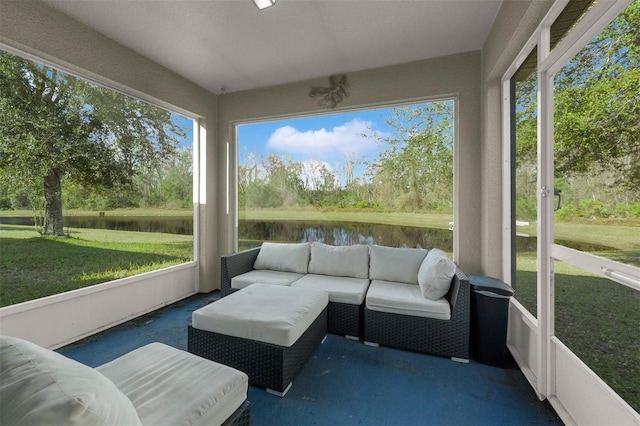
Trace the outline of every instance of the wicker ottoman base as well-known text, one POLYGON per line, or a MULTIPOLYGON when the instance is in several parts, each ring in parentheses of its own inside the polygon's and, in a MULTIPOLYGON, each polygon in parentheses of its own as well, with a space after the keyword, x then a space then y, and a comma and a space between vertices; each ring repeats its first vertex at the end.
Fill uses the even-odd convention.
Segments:
POLYGON ((269 392, 283 397, 290 387, 293 380, 315 349, 323 340, 327 331, 327 309, 325 308, 316 319, 295 343, 290 347, 282 346, 196 329, 188 325, 188 351, 196 355, 230 366, 246 373, 249 377, 249 383, 253 385, 266 388, 269 392))
POLYGON ((250 402, 247 400, 224 422, 222 426, 250 426, 250 402))

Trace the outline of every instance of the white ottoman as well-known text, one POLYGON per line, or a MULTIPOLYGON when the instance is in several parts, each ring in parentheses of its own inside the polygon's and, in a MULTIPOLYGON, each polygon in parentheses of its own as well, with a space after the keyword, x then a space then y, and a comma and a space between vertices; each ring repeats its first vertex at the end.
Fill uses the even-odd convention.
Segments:
POLYGON ((192 323, 188 328, 188 348, 189 352, 232 367, 247 373, 251 384, 267 388, 268 392, 282 396, 288 391, 294 378, 311 354, 326 336, 328 293, 321 291, 255 283, 193 312, 192 323))
POLYGON ((159 343, 153 343, 132 351, 95 369, 112 381, 131 401, 135 407, 142 424, 153 425, 165 424, 180 425, 236 424, 234 418, 244 411, 247 419, 249 415, 249 405, 247 401, 248 379, 245 373, 218 363, 214 363, 181 350, 159 343))

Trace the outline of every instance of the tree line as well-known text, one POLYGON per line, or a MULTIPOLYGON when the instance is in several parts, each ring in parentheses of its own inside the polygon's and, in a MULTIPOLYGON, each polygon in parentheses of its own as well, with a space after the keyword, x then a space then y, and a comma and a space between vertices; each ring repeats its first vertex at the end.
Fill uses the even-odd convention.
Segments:
MULTIPOLYGON (((189 148, 177 152, 168 158, 157 168, 143 170, 133 177, 130 185, 124 185, 117 189, 98 189, 88 187, 70 180, 62 180, 62 202, 65 209, 94 210, 102 211, 120 208, 192 208, 192 152, 189 148)), ((0 182, 0 210, 30 210, 34 208, 39 211, 37 197, 34 201, 33 192, 28 188, 11 189, 5 186, 4 182, 0 182)))
POLYGON ((402 211, 438 211, 451 212, 453 207, 453 143, 454 101, 444 101, 415 106, 394 107, 384 121, 394 130, 391 137, 382 137, 373 132, 362 136, 373 138, 382 148, 377 158, 369 161, 359 159, 356 153, 348 153, 341 164, 334 168, 320 161, 295 162, 290 158, 273 154, 258 157, 251 152, 239 167, 238 176, 239 208, 244 209, 316 206, 323 208, 369 208, 402 211), (357 166, 364 166, 364 171, 359 177, 353 173, 357 166))
MULTIPOLYGON (((90 187, 66 178, 61 180, 62 203, 65 209, 102 211, 120 208, 191 208, 193 204, 192 190, 193 186, 192 161, 192 152, 190 147, 177 151, 166 158, 154 168, 146 167, 138 171, 132 178, 130 184, 122 185, 116 189, 90 187)), ((42 198, 29 187, 10 188, 4 180, 0 184, 0 210, 34 210, 38 212, 43 210, 42 198)))

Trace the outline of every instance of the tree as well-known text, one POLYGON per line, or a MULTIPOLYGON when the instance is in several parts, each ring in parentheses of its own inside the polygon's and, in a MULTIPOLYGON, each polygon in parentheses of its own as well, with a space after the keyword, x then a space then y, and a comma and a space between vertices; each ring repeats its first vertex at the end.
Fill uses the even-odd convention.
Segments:
POLYGON ((170 113, 121 94, 73 77, 49 67, 37 64, 0 50, 0 163, 0 176, 15 187, 27 188, 34 194, 42 194, 44 214, 43 234, 62 235, 62 179, 92 188, 113 189, 129 185, 141 166, 152 167, 159 164, 164 156, 175 151, 183 131, 171 121, 170 113))
POLYGON ((451 206, 453 190, 453 101, 435 102, 419 107, 411 106, 393 109, 392 116, 386 119, 387 124, 395 130, 391 137, 385 138, 374 136, 386 149, 380 153, 376 162, 369 166, 368 173, 373 176, 379 188, 383 188, 386 198, 391 194, 397 208, 415 210, 431 207, 451 206))
POLYGON ((174 205, 182 207, 192 207, 193 203, 193 158, 191 149, 183 149, 177 153, 168 165, 162 184, 163 192, 168 201, 174 205))
MULTIPOLYGON (((597 174, 612 168, 616 171, 616 186, 634 191, 637 198, 640 194, 640 100, 640 1, 635 1, 620 15, 575 56, 554 78, 554 126, 555 172, 557 177, 562 178, 587 174, 597 174)), ((534 79, 528 82, 523 82, 520 91, 524 100, 517 112, 518 116, 518 159, 526 162, 535 161, 536 151, 536 96, 537 84, 534 79)))
POLYGON ((274 193, 278 194, 278 197, 281 201, 281 205, 293 205, 297 203, 299 194, 304 190, 304 184, 301 178, 302 174, 302 164, 294 162, 289 158, 277 155, 272 153, 261 159, 261 166, 265 173, 266 177, 265 181, 274 193))

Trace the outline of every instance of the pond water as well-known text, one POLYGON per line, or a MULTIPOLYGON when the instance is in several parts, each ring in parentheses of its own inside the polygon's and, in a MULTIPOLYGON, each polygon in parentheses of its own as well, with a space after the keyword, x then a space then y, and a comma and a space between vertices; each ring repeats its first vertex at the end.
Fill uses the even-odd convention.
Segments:
MULTIPOLYGON (((191 217, 179 216, 174 217, 170 216, 97 216, 63 216, 63 227, 78 228, 103 229, 129 231, 167 233, 185 235, 193 235, 193 220, 191 217)), ((33 226, 34 223, 33 218, 25 217, 6 217, 0 219, 0 224, 28 225, 33 226)))
POLYGON ((240 221, 238 235, 239 240, 277 241, 298 242, 311 242, 316 241, 338 246, 361 244, 373 244, 394 247, 412 247, 431 248, 436 247, 446 251, 453 251, 453 236, 450 230, 374 224, 352 223, 318 222, 311 223, 302 221, 270 222, 255 221, 240 221))
MULTIPOLYGON (((395 247, 418 247, 427 249, 436 247, 449 252, 453 252, 453 234, 451 230, 375 224, 295 221, 261 221, 239 220, 239 240, 255 241, 258 246, 260 241, 305 242, 317 241, 332 245, 374 244, 395 247)), ((167 233, 186 235, 193 235, 193 221, 191 217, 179 216, 175 217, 167 216, 65 216, 64 227, 167 233)), ((536 252, 537 241, 535 237, 517 236, 515 249, 519 252, 536 252)), ((613 250, 609 247, 566 240, 558 243, 571 248, 591 252, 596 251, 613 250)), ((33 225, 33 219, 28 217, 0 217, 0 224, 33 225)))

